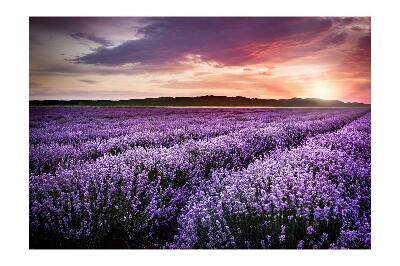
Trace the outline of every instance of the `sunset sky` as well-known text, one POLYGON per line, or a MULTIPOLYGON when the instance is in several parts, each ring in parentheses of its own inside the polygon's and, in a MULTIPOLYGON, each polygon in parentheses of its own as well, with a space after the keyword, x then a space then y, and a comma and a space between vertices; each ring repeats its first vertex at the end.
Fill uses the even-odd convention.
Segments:
POLYGON ((326 18, 322 17, 235 17, 197 17, 161 18, 97 17, 46 18, 32 17, 30 21, 29 49, 30 53, 30 99, 124 99, 169 96, 189 96, 214 95, 239 96, 263 98, 318 98, 371 103, 371 67, 371 22, 369 17, 326 18))

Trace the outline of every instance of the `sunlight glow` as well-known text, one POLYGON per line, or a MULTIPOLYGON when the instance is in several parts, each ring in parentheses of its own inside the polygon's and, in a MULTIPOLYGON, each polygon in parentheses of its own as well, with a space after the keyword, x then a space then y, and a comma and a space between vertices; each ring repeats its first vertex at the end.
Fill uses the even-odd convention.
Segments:
POLYGON ((313 91, 314 97, 327 100, 331 100, 336 99, 337 96, 335 92, 338 90, 331 84, 327 82, 316 82, 313 88, 313 91))

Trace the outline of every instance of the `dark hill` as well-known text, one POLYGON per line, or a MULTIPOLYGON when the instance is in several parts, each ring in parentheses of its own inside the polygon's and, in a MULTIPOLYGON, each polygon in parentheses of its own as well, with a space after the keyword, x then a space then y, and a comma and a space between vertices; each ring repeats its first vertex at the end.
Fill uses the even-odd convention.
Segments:
POLYGON ((129 106, 136 107, 155 106, 188 107, 214 106, 229 107, 370 107, 370 104, 357 103, 353 102, 349 103, 345 103, 337 100, 325 100, 314 98, 308 98, 304 99, 300 98, 284 99, 268 99, 248 98, 239 96, 233 97, 206 95, 208 96, 190 97, 162 97, 156 98, 134 99, 114 101, 110 100, 36 100, 30 101, 30 107, 37 106, 129 106))

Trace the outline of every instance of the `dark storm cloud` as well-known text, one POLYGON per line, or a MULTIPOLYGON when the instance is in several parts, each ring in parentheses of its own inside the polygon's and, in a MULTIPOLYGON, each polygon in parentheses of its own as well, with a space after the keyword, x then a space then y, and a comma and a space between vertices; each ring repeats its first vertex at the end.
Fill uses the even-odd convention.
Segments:
POLYGON ((103 46, 112 46, 113 44, 112 42, 104 38, 99 37, 92 34, 77 32, 79 33, 76 33, 70 34, 71 37, 77 40, 85 39, 90 41, 94 42, 103 46))
MULTIPOLYGON (((112 48, 101 47, 94 52, 77 58, 72 61, 79 63, 114 66, 132 63, 151 64, 169 64, 180 61, 188 54, 200 55, 203 60, 211 60, 224 65, 237 65, 256 62, 270 53, 278 51, 282 49, 307 43, 329 30, 332 26, 332 19, 326 18, 289 18, 277 17, 259 18, 255 17, 247 18, 209 18, 204 17, 190 18, 149 18, 145 20, 146 25, 138 29, 138 33, 142 35, 141 39, 127 41, 120 45, 112 48)), ((339 39, 346 36, 339 36, 339 39)))

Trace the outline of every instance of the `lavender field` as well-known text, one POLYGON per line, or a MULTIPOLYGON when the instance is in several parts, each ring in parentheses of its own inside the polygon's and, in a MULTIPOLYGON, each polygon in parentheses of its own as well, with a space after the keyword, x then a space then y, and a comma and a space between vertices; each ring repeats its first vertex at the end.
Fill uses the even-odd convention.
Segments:
POLYGON ((30 108, 29 149, 29 204, 30 248, 117 248, 218 249, 223 248, 282 249, 371 248, 371 118, 369 109, 357 108, 294 108, 290 109, 234 108, 57 108, 30 108))

